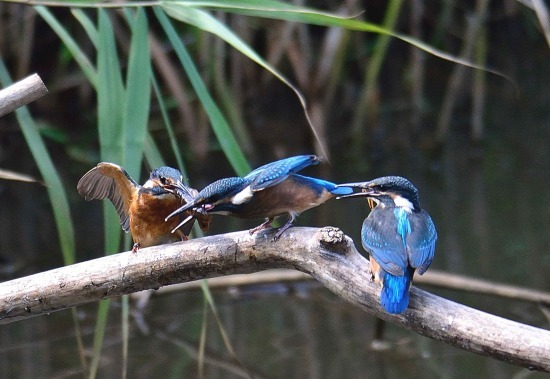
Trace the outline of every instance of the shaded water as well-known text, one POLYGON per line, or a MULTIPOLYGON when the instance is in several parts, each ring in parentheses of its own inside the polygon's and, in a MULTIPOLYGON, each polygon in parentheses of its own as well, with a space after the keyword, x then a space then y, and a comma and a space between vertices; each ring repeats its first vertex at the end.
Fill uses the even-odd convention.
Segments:
MULTIPOLYGON (((471 146, 464 130, 455 130, 449 143, 436 159, 407 149, 389 149, 366 174, 364 168, 344 159, 346 146, 335 146, 332 164, 334 181, 365 180, 379 175, 398 174, 409 178, 419 187, 422 206, 430 212, 438 228, 439 240, 432 268, 489 280, 550 291, 550 203, 547 199, 550 186, 550 91, 550 70, 547 64, 541 64, 528 87, 537 89, 525 97, 504 99, 492 93, 494 102, 489 105, 486 141, 483 146, 471 146)), ((214 294, 222 320, 237 354, 249 372, 260 377, 285 378, 370 378, 415 377, 422 378, 502 377, 537 378, 543 375, 453 348, 388 324, 384 326, 385 343, 372 346, 372 341, 379 326, 376 318, 349 305, 313 282, 289 285, 260 286, 233 291, 217 290, 214 294)), ((144 315, 150 332, 146 334, 132 322, 130 329, 128 378, 175 377, 197 377, 196 355, 203 316, 203 295, 195 290, 153 297, 144 315)), ((2 280, 61 265, 61 258, 55 241, 51 215, 36 210, 49 208, 44 190, 35 186, 0 182, 1 235, 0 246, 2 280)), ((49 378, 82 377, 70 311, 61 312, 0 327, 0 378, 49 378)), ((482 310, 548 330, 549 323, 537 305, 440 289, 426 288, 439 295, 482 310)), ((366 202, 356 199, 329 203, 319 209, 307 212, 299 218, 298 225, 333 225, 339 227, 358 242, 360 225, 367 212, 366 202)), ((101 205, 90 207, 73 191, 70 195, 74 204, 75 226, 79 236, 79 261, 97 256, 101 230, 100 225, 90 225, 89 220, 100 220, 101 205)), ((244 371, 228 354, 214 320, 209 316, 207 333, 205 378, 238 378, 244 371)), ((98 378, 119 378, 121 370, 120 308, 115 300, 112 308, 98 378)), ((78 309, 86 346, 91 350, 97 305, 88 305, 78 309)), ((214 221, 212 233, 245 228, 255 224, 218 217, 214 221)), ((67 177, 78 178, 88 167, 74 167, 66 162, 58 162, 61 172, 68 172, 67 177)), ((388 123, 389 134, 399 134, 398 120, 388 123)), ((7 168, 20 157, 13 153, 3 159, 7 168)), ((67 179, 67 188, 74 188, 77 180, 67 179)), ((456 123, 466 129, 468 121, 456 123)))

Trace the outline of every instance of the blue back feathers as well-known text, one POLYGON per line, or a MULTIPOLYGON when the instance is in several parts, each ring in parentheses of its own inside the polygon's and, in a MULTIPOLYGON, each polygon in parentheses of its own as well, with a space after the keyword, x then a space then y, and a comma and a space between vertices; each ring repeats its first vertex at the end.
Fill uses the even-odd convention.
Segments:
POLYGON ((320 192, 324 189, 335 195, 342 195, 351 194, 354 190, 350 187, 338 187, 334 183, 320 179, 299 175, 295 174, 299 171, 311 165, 315 165, 319 163, 319 159, 314 155, 300 155, 269 163, 254 170, 243 178, 250 183, 250 189, 254 192, 262 190, 266 188, 274 186, 284 181, 291 175, 300 180, 303 184, 316 191, 320 192))
POLYGON ((404 247, 406 250, 407 246, 406 241, 407 237, 411 232, 411 226, 408 217, 408 213, 402 208, 398 207, 394 209, 394 214, 397 220, 397 232, 401 238, 404 247))
POLYGON ((200 191, 196 198, 203 199, 207 199, 212 203, 231 195, 236 193, 246 186, 246 180, 242 178, 238 177, 231 177, 229 178, 224 178, 216 181, 210 184, 200 191))
POLYGON ((423 210, 413 211, 408 211, 404 208, 394 206, 392 202, 388 202, 383 206, 376 206, 364 221, 361 235, 363 246, 382 268, 383 287, 380 300, 381 305, 390 313, 401 313, 405 311, 409 302, 409 289, 415 270, 421 275, 427 270, 433 259, 437 235, 434 224, 427 212, 423 210))

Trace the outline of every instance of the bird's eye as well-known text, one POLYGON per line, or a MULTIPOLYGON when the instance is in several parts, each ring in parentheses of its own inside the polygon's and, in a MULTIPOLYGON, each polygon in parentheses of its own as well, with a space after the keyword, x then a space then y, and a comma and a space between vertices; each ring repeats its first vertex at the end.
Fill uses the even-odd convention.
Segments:
POLYGON ((164 177, 160 177, 160 180, 161 184, 166 185, 168 184, 168 179, 164 177))

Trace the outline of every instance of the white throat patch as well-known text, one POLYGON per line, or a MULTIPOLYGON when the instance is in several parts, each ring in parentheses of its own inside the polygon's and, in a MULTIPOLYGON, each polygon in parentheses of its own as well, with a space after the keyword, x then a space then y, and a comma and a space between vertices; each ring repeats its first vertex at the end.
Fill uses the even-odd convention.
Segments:
POLYGON ((231 203, 237 205, 242 204, 246 202, 253 197, 253 193, 250 188, 250 186, 248 186, 238 193, 231 199, 231 203))
POLYGON ((156 183, 153 180, 149 179, 144 183, 143 187, 146 188, 152 188, 154 187, 156 183))
POLYGON ((398 207, 403 208, 406 212, 411 213, 414 208, 413 204, 407 199, 401 196, 398 195, 393 197, 394 204, 398 207))

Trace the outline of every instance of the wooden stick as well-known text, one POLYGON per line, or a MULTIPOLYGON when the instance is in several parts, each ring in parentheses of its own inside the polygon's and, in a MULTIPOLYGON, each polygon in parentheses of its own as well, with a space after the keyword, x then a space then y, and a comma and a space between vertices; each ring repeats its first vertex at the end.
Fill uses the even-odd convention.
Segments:
POLYGON ((291 268, 310 274, 331 291, 362 309, 388 321, 420 334, 466 350, 532 369, 550 372, 550 331, 518 323, 464 306, 412 287, 409 309, 403 315, 389 315, 379 304, 380 289, 371 279, 368 262, 356 249, 351 239, 336 228, 326 227, 322 229, 310 228, 291 228, 275 243, 269 242, 273 232, 267 231, 252 236, 246 231, 207 237, 174 244, 142 249, 137 253, 126 252, 64 267, 6 282, 0 284, 0 324, 21 320, 74 306, 147 289, 156 288, 171 284, 237 273, 250 273, 272 268, 291 268))
POLYGON ((435 270, 431 270, 422 275, 416 275, 414 279, 415 283, 467 292, 472 292, 523 301, 546 305, 550 305, 550 293, 533 289, 505 284, 501 283, 497 283, 486 280, 435 270))
POLYGON ((48 91, 41 79, 36 73, 24 79, 19 81, 0 91, 0 117, 15 110, 20 107, 29 103, 45 95, 48 91))
MULTIPOLYGON (((416 275, 413 283, 441 288, 500 297, 520 301, 528 302, 550 306, 550 293, 534 289, 489 281, 467 276, 432 269, 423 275, 416 275)), ((313 280, 312 276, 294 270, 280 269, 272 269, 256 273, 231 275, 208 279, 209 288, 233 287, 309 280, 313 280)), ((159 289, 155 294, 162 294, 200 288, 200 282, 187 282, 159 289)))

